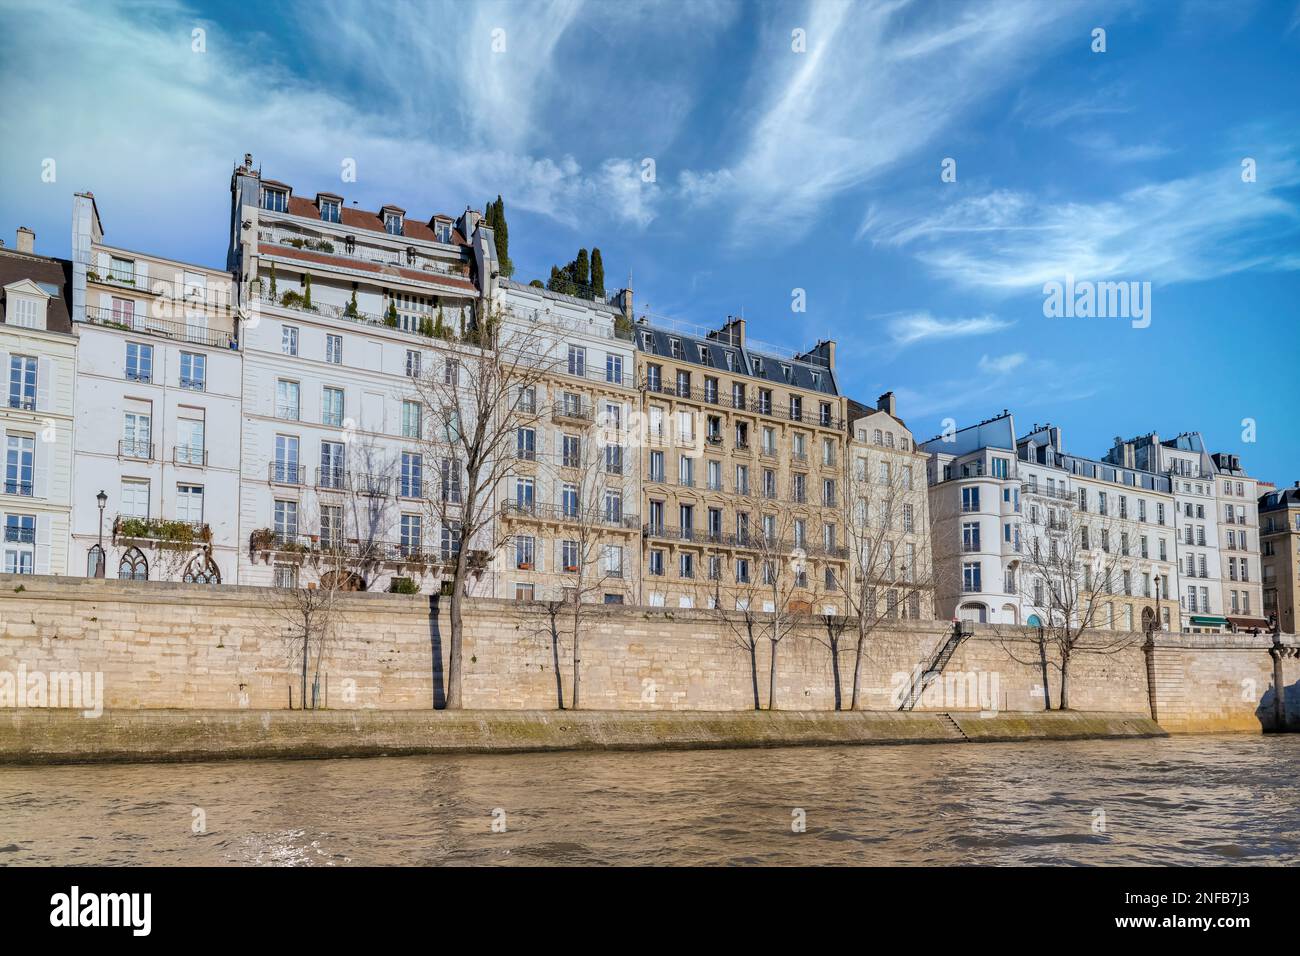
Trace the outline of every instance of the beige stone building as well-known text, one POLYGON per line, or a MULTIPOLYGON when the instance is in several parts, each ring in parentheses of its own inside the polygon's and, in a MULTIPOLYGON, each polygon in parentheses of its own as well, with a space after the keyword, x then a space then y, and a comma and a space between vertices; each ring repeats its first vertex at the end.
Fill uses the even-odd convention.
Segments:
POLYGON ((1262 568, 1262 600, 1264 613, 1270 622, 1275 621, 1283 633, 1296 634, 1300 623, 1300 480, 1290 488, 1266 491, 1258 497, 1258 515, 1262 568))
POLYGON ((841 611, 846 561, 843 490, 846 406, 836 375, 834 342, 824 340, 805 353, 785 354, 746 340, 745 320, 733 318, 716 331, 640 320, 635 327, 637 378, 642 400, 641 458, 643 513, 643 604, 693 608, 717 601, 724 609, 741 605, 769 611, 778 599, 787 611, 841 611))
POLYGON ((1225 453, 1213 453, 1211 457, 1216 474, 1216 490, 1218 501, 1218 530, 1224 612, 1233 630, 1267 629, 1269 621, 1263 611, 1257 481, 1244 472, 1239 456, 1225 453))
POLYGON ((893 392, 880 396, 874 409, 849 399, 849 442, 845 473, 846 493, 845 523, 850 579, 869 619, 883 612, 886 617, 926 620, 934 619, 934 582, 926 476, 927 456, 917 451, 912 433, 898 415, 893 392))

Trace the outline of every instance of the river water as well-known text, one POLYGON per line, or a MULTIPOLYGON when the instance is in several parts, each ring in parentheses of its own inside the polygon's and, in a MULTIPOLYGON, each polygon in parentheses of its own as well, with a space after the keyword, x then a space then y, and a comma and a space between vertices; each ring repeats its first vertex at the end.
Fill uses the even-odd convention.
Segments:
POLYGON ((848 747, 672 752, 435 756, 334 760, 0 768, 0 865, 73 864, 236 865, 619 864, 1300 864, 1300 736, 1234 735, 1115 741, 848 747))

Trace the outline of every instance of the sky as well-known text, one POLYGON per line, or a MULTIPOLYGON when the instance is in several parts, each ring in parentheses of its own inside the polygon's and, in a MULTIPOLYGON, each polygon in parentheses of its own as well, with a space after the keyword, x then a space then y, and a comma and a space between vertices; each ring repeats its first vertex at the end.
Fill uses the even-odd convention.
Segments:
POLYGON ((224 268, 232 167, 249 151, 266 176, 291 183, 300 195, 332 190, 370 210, 392 202, 422 220, 504 196, 517 279, 544 278, 583 248, 600 247, 610 288, 633 282, 637 311, 709 327, 743 314, 751 337, 795 350, 833 337, 843 391, 869 404, 888 389, 918 440, 1012 410, 1022 435, 1036 422, 1060 425, 1066 451, 1100 458, 1117 436, 1201 430, 1212 450, 1240 454, 1248 473, 1285 486, 1300 478, 1300 10, 1298 0, 817 2, 584 0, 472 2, 59 2, 1 0, 0 233, 9 244, 18 225, 35 228, 38 252, 69 255, 72 192, 93 190, 110 244, 224 268), (1048 288, 1136 282, 1146 317, 1047 315, 1048 288), (340 180, 351 160, 357 181, 340 180))

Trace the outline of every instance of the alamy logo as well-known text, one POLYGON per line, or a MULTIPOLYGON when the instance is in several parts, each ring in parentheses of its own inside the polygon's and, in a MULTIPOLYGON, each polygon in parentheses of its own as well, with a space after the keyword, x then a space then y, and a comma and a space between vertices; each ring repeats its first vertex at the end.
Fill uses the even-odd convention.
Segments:
POLYGON ((1133 328, 1146 328, 1151 324, 1151 282, 1123 281, 1096 282, 1087 280, 1076 280, 1074 276, 1067 274, 1064 283, 1054 280, 1046 282, 1042 289, 1044 296, 1043 315, 1049 318, 1129 318, 1133 328))
POLYGON ((73 885, 69 893, 58 893, 51 897, 50 924, 55 927, 130 927, 136 937, 149 936, 151 929, 151 893, 81 893, 78 886, 73 885))
POLYGON ((81 710, 85 718, 99 718, 103 712, 103 672, 62 672, 28 671, 25 664, 20 664, 16 672, 0 670, 0 709, 43 709, 48 708, 81 710))

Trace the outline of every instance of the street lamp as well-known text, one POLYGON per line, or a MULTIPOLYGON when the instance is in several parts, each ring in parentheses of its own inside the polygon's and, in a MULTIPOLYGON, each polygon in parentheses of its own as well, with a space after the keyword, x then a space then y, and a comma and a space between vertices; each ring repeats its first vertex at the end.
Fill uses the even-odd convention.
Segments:
POLYGON ((95 577, 104 579, 105 575, 106 556, 102 545, 103 535, 104 512, 107 501, 107 494, 102 490, 96 495, 99 512, 99 529, 97 549, 97 555, 98 559, 95 571, 95 577))

